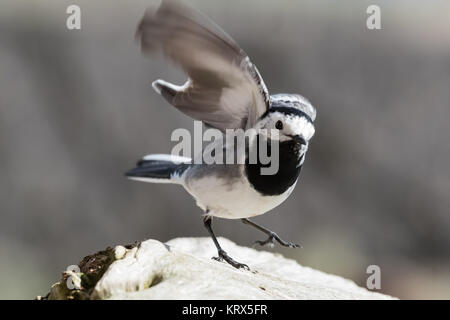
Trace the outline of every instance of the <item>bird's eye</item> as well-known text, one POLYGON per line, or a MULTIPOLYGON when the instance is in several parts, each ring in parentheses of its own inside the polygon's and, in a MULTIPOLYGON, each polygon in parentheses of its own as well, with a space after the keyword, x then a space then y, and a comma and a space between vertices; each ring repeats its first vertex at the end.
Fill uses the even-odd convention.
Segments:
POLYGON ((279 120, 280 121, 277 121, 275 125, 276 129, 281 130, 283 129, 283 122, 279 120))

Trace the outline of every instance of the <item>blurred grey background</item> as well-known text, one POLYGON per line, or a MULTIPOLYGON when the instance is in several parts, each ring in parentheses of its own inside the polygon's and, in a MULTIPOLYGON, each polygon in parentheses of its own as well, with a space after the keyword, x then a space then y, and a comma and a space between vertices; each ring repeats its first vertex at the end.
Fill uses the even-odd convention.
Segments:
MULTIPOLYGON (((289 240, 303 243, 302 250, 272 249, 309 266, 350 278, 365 287, 367 265, 380 265, 382 292, 405 298, 450 298, 450 142, 450 3, 446 1, 243 1, 191 0, 191 4, 214 20, 244 48, 258 67, 272 93, 297 92, 309 98, 318 110, 315 136, 297 188, 288 200, 270 213, 255 219, 289 240), (366 9, 371 3, 381 6, 382 30, 371 31, 366 28, 366 9)), ((185 80, 183 75, 161 58, 144 59, 134 41, 135 26, 152 0, 119 1, 1 0, 0 9, 0 298, 33 298, 46 293, 67 266, 79 262, 84 256, 109 246, 153 238, 165 241, 175 237, 207 236, 201 221, 201 213, 187 193, 180 187, 139 183, 126 180, 122 174, 140 157, 149 153, 169 153, 173 145, 169 136, 175 128, 193 128, 192 121, 169 105, 150 88, 151 81, 160 78, 180 83, 185 80), (80 5, 82 12, 82 31, 69 31, 66 27, 66 7, 71 4, 80 5)), ((236 221, 216 221, 216 232, 242 245, 249 245, 263 234, 236 221)))

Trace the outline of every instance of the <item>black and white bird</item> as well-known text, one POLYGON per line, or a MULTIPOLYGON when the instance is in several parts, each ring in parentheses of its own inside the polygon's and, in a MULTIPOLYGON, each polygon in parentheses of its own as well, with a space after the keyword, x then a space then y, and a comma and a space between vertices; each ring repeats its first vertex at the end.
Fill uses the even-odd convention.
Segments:
MULTIPOLYGON (((157 154, 146 156, 138 162, 137 166, 126 174, 129 178, 140 181, 156 183, 172 183, 182 185, 195 199, 198 205, 204 212, 203 221, 219 252, 216 260, 229 262, 233 267, 249 269, 247 265, 235 261, 222 249, 211 228, 212 217, 239 219, 267 234, 268 239, 256 242, 261 245, 277 243, 289 247, 299 246, 283 240, 275 233, 249 220, 250 217, 261 215, 276 207, 289 197, 297 182, 310 141, 315 132, 314 123, 317 112, 308 100, 297 94, 282 94, 270 95, 260 74, 247 55, 232 38, 206 17, 186 4, 171 0, 165 0, 156 8, 149 8, 138 26, 136 35, 144 54, 151 54, 160 52, 183 70, 189 78, 184 85, 179 86, 157 79, 153 84, 153 88, 177 109, 189 116, 223 132, 227 129, 273 129, 279 131, 279 170, 273 175, 261 175, 262 162, 250 163, 248 159, 248 149, 242 156, 247 158, 232 164, 195 164, 191 158, 157 154)), ((265 137, 268 144, 271 137, 265 137)))

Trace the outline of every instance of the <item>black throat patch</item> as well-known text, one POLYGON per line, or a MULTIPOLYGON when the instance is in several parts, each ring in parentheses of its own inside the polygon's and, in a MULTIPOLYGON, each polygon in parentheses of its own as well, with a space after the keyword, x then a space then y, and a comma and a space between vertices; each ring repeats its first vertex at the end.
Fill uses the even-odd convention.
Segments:
MULTIPOLYGON (((264 165, 259 162, 259 151, 258 154, 258 160, 256 164, 250 164, 249 161, 248 154, 246 159, 245 170, 247 177, 252 186, 259 192, 264 195, 270 196, 279 195, 283 193, 296 182, 301 170, 300 162, 305 155, 300 156, 300 149, 301 145, 293 140, 290 140, 279 143, 279 169, 277 173, 273 175, 261 175, 261 168, 266 167, 270 167, 270 164, 264 165)), ((258 148, 259 144, 259 139, 264 139, 259 134, 253 148, 258 148)), ((267 141, 267 149, 270 157, 270 141, 267 141)))

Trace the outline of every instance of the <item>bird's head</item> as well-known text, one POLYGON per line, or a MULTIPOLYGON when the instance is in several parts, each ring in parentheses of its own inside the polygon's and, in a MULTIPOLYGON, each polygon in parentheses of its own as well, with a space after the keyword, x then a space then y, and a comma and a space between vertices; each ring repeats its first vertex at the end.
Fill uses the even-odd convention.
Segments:
POLYGON ((256 129, 268 129, 260 131, 265 133, 269 139, 275 140, 276 136, 272 134, 271 128, 277 130, 279 142, 292 141, 297 142, 306 150, 310 140, 315 133, 314 122, 316 115, 316 111, 309 101, 297 94, 280 94, 271 96, 271 102, 270 107, 260 118, 256 125, 256 129))

